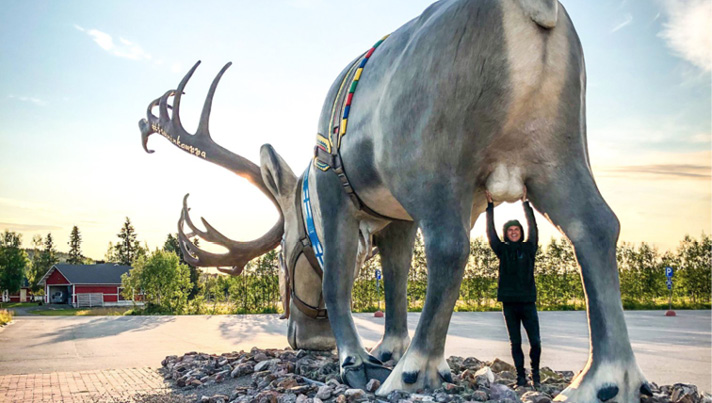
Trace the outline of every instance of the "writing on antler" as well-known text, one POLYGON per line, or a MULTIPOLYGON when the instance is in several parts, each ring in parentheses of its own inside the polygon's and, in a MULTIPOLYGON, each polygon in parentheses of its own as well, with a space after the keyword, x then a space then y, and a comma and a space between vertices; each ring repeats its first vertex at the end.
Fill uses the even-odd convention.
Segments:
POLYGON ((159 124, 153 123, 151 126, 153 131, 158 133, 170 141, 178 147, 187 152, 200 157, 204 159, 206 158, 206 151, 202 150, 197 147, 180 142, 180 136, 177 136, 177 138, 174 138, 164 130, 159 124))

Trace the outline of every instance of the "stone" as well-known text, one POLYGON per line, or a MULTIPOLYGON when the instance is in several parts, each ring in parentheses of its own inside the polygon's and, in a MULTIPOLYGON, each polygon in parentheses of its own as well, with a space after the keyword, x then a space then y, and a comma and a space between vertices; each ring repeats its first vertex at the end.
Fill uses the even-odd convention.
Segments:
POLYGON ((365 396, 365 392, 364 391, 360 389, 356 389, 352 388, 353 389, 347 389, 344 393, 348 401, 355 401, 365 396))
POLYGON ((398 402, 402 400, 408 399, 410 396, 410 394, 406 392, 398 390, 394 390, 396 391, 393 391, 387 395, 387 400, 390 402, 398 402))
POLYGON ((366 388, 366 390, 371 393, 375 393, 378 388, 380 387, 381 383, 378 379, 372 379, 367 383, 366 388))
POLYGON ((699 399, 700 401, 697 387, 694 385, 682 383, 677 383, 672 386, 671 391, 671 400, 676 403, 697 403, 699 399))
POLYGON ((235 378, 250 374, 254 372, 254 364, 249 362, 246 363, 238 364, 235 368, 231 373, 231 378, 235 378))
POLYGON ((325 385, 320 387, 319 388, 316 395, 319 399, 326 400, 332 397, 333 390, 329 385, 325 385))
POLYGON ((293 393, 283 393, 278 399, 278 403, 296 403, 297 397, 297 395, 293 393))
POLYGON ((224 403, 228 401, 229 399, 227 395, 220 394, 216 394, 209 399, 209 403, 224 403))
POLYGON ((548 367, 541 367, 540 370, 541 379, 546 382, 562 382, 566 380, 564 376, 548 367))
POLYGON ((278 399, 278 393, 277 393, 273 391, 263 391, 256 395, 254 400, 258 403, 277 403, 278 399))
POLYGON ((331 378, 333 379, 329 379, 326 383, 326 385, 330 386, 333 388, 335 388, 341 385, 343 385, 335 378, 331 378))
POLYGON ((509 371, 503 371, 497 374, 496 375, 496 379, 499 380, 503 380, 507 382, 516 381, 516 375, 513 373, 509 371))
POLYGON ((471 400, 480 402, 484 402, 490 399, 488 395, 487 392, 486 392, 482 390, 477 390, 473 392, 471 396, 471 400))
POLYGON ((446 394, 458 394, 464 391, 464 387, 453 383, 443 382, 442 385, 443 388, 446 394))
POLYGON ((337 396, 337 398, 335 400, 336 403, 345 403, 347 401, 346 396, 342 394, 342 395, 337 396))
POLYGON ((501 384, 493 383, 490 388, 490 399, 495 400, 501 400, 508 399, 512 400, 516 402, 518 399, 516 392, 507 386, 501 384))
POLYGON ((496 373, 499 373, 504 371, 508 371, 512 373, 516 373, 516 368, 512 365, 506 362, 499 359, 500 358, 495 358, 495 359, 490 366, 491 370, 496 373))
POLYGON ((486 365, 481 361, 476 358, 472 357, 468 357, 463 361, 462 366, 470 370, 476 371, 486 365))
POLYGON ((452 356, 446 359, 446 360, 452 371, 457 372, 461 372, 463 369, 464 360, 462 357, 456 356, 452 356))
POLYGON ((278 359, 270 359, 268 360, 263 360, 258 363, 254 366, 254 371, 257 372, 263 371, 268 369, 272 369, 281 361, 278 359))
POLYGON ((267 360, 269 358, 265 353, 261 352, 256 352, 258 353, 254 354, 253 359, 255 362, 259 362, 267 360))
POLYGON ((287 378, 277 379, 275 385, 277 388, 286 389, 290 389, 294 387, 298 386, 298 382, 295 378, 291 377, 287 378))
POLYGON ((522 402, 527 403, 551 403, 552 399, 546 395, 540 392, 534 391, 529 391, 525 393, 521 396, 522 402))
POLYGON ((474 389, 485 388, 489 388, 492 382, 494 382, 495 378, 494 374, 489 367, 484 367, 472 374, 469 380, 470 386, 474 389))
POLYGON ((643 403, 669 403, 671 402, 669 397, 667 394, 659 393, 654 393, 652 397, 643 395, 641 398, 640 402, 643 403))

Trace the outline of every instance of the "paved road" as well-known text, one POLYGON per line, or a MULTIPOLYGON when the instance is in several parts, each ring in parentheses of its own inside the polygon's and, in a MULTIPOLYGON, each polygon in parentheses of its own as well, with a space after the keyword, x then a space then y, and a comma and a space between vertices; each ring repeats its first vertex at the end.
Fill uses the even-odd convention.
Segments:
MULTIPOLYGON (((285 321, 281 321, 274 315, 246 315, 242 316, 155 316, 99 317, 17 317, 14 323, 0 331, 0 375, 158 366, 166 355, 180 355, 190 351, 219 353, 250 348, 254 346, 282 348, 287 346, 285 321)), ((627 324, 639 364, 650 380, 660 384, 679 382, 695 383, 706 392, 712 391, 712 322, 711 311, 678 311, 678 317, 664 317, 661 311, 636 311, 626 313, 627 324)), ((501 314, 496 312, 482 313, 453 313, 445 355, 474 356, 484 361, 499 357, 511 362, 506 332, 501 314)), ((588 355, 588 331, 584 312, 540 312, 543 347, 542 364, 558 370, 578 370, 583 367, 588 355)), ((355 321, 367 347, 378 340, 383 328, 383 319, 374 318, 371 314, 355 314, 355 321)), ((409 316, 409 328, 414 330, 420 314, 412 312, 409 316)))

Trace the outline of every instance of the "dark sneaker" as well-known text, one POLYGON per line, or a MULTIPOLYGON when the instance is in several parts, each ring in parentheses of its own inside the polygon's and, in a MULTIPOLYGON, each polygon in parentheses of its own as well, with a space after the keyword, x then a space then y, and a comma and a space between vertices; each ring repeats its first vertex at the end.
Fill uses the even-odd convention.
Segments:
POLYGON ((538 371, 532 373, 532 384, 534 388, 539 388, 541 385, 540 373, 538 371))
POLYGON ((527 385, 527 381, 525 376, 519 376, 517 377, 516 386, 525 386, 527 385))

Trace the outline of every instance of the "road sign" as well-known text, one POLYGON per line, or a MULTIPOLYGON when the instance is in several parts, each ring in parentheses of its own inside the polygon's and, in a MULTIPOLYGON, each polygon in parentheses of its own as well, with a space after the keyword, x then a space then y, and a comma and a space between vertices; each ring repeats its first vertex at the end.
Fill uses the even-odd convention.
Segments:
POLYGON ((666 282, 667 287, 670 291, 672 288, 673 283, 671 278, 668 278, 666 281, 666 282))
POLYGON ((673 272, 674 274, 673 268, 668 266, 668 267, 665 268, 665 271, 666 277, 671 278, 673 277, 673 272))
POLYGON ((376 269, 375 272, 376 278, 377 280, 381 280, 381 271, 378 269, 376 269))

